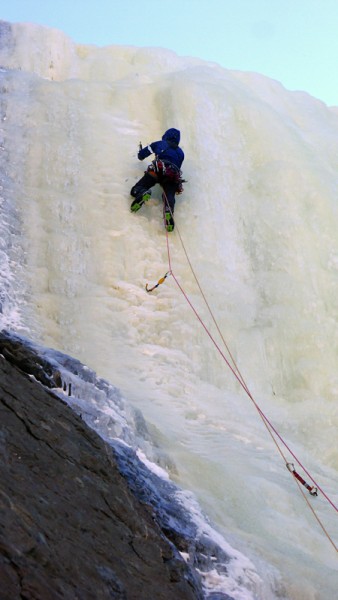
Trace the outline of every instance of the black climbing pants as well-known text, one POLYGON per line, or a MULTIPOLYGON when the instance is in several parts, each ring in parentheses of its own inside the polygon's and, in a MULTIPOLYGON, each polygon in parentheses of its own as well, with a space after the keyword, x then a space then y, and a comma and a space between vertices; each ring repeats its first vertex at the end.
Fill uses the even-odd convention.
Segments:
MULTIPOLYGON (((173 215, 174 212, 175 202, 175 196, 177 188, 177 183, 172 181, 166 181, 164 177, 160 184, 163 190, 162 197, 164 202, 165 210, 169 207, 173 215)), ((130 193, 132 197, 137 197, 141 195, 153 187, 158 183, 157 179, 146 172, 140 180, 132 187, 130 193)))

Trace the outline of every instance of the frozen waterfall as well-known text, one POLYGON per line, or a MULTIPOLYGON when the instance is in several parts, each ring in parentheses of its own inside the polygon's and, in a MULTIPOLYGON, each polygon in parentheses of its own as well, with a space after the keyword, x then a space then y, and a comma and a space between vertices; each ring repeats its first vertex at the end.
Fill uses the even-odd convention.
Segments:
MULTIPOLYGON (((75 44, 61 32, 32 25, 0 24, 0 87, 1 244, 0 249, 1 323, 39 342, 78 358, 120 389, 124 397, 142 411, 156 443, 173 459, 167 471, 178 484, 193 491, 219 532, 237 549, 251 559, 264 583, 255 599, 326 600, 337 597, 338 557, 306 504, 251 403, 223 361, 171 277, 150 295, 145 292, 145 283, 157 281, 169 268, 159 189, 137 214, 131 214, 129 190, 147 166, 136 159, 138 144, 156 141, 169 126, 179 128, 186 159, 183 165, 185 192, 176 199, 175 220, 193 268, 231 351, 258 405, 337 506, 338 502, 338 108, 330 108, 305 93, 286 91, 280 83, 259 75, 225 70, 216 64, 181 57, 162 49, 111 46, 103 48, 75 44)), ((176 231, 169 238, 173 271, 212 334, 217 336, 176 231)), ((337 545, 338 541, 338 515, 321 495, 308 499, 337 545)))

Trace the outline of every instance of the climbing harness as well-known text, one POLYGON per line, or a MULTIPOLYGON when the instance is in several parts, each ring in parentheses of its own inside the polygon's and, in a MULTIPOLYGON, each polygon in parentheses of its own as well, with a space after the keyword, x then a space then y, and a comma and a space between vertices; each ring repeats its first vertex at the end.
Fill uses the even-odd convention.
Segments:
POLYGON ((171 274, 171 271, 168 271, 163 277, 158 280, 157 284, 150 288, 148 286, 148 282, 145 287, 145 288, 148 293, 151 292, 156 289, 159 285, 163 283, 167 277, 171 274))
POLYGON ((309 492, 311 496, 318 496, 318 491, 317 487, 309 485, 296 471, 293 463, 286 463, 287 468, 293 475, 309 492))
POLYGON ((181 194, 183 191, 183 184, 185 181, 182 177, 182 171, 177 167, 173 164, 167 161, 163 161, 156 157, 148 167, 146 172, 153 177, 161 184, 164 182, 171 182, 176 184, 176 194, 181 194))

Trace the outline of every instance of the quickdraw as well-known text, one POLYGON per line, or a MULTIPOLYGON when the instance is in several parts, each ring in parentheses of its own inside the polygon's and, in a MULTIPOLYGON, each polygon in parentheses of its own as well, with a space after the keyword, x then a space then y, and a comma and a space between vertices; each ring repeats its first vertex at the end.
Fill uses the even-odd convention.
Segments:
POLYGON ((293 463, 286 463, 286 466, 288 469, 299 482, 309 491, 310 495, 314 496, 318 496, 318 491, 317 487, 309 485, 296 471, 293 463))
POLYGON ((148 282, 145 287, 145 288, 147 292, 151 292, 155 289, 161 284, 165 281, 165 280, 171 273, 171 271, 168 271, 163 277, 158 280, 157 284, 150 288, 148 288, 148 282))

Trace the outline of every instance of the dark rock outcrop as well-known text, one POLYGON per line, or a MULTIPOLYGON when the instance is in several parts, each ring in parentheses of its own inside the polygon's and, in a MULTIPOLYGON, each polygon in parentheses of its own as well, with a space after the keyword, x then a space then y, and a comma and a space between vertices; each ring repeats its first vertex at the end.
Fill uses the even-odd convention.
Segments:
POLYGON ((190 600, 203 598, 199 578, 184 561, 174 545, 161 530, 152 507, 135 496, 119 471, 113 449, 107 444, 50 388, 58 386, 60 376, 44 362, 25 354, 22 345, 13 346, 7 336, 0 333, 0 600, 32 599, 37 600, 113 599, 138 600, 190 600))

